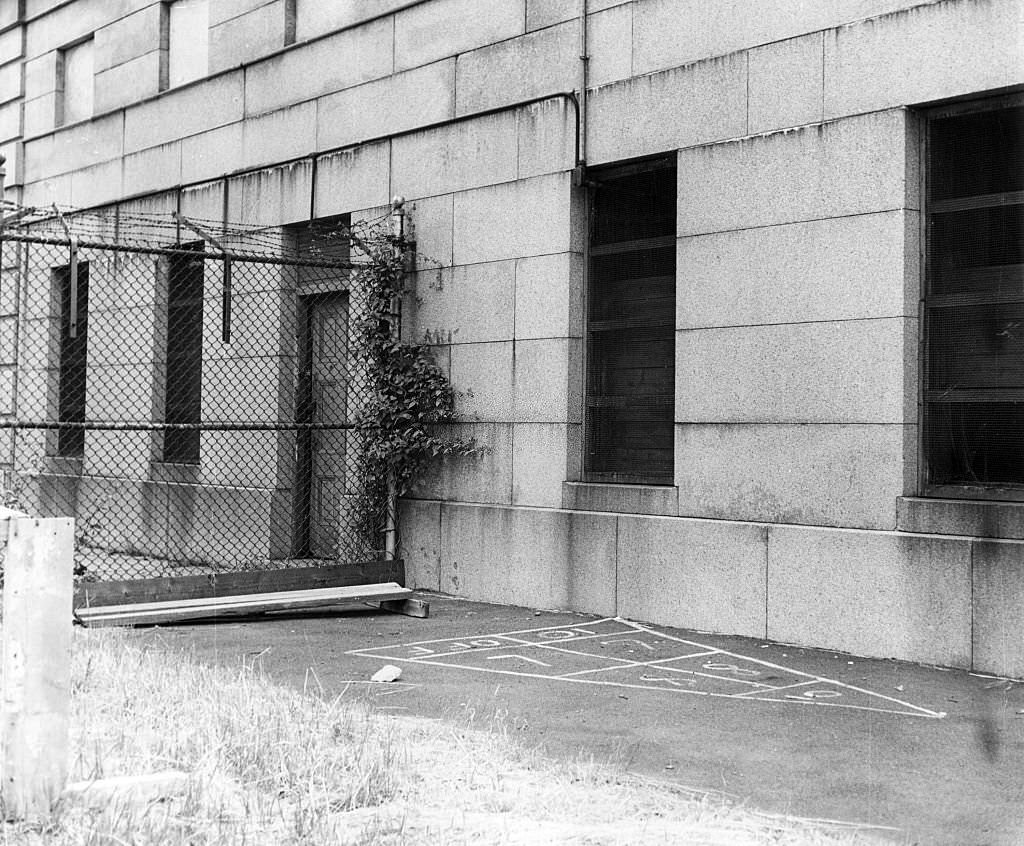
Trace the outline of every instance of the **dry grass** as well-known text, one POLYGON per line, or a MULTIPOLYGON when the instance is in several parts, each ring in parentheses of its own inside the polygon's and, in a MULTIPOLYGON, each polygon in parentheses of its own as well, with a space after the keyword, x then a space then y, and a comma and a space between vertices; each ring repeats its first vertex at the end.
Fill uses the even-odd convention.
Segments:
POLYGON ((833 829, 790 818, 773 818, 595 764, 560 765, 522 747, 511 738, 505 721, 494 717, 481 726, 470 712, 451 722, 388 716, 376 711, 366 697, 356 694, 332 700, 276 686, 250 666, 234 672, 202 666, 187 658, 137 646, 115 630, 76 632, 71 760, 72 781, 180 769, 191 775, 185 792, 148 803, 118 801, 91 808, 82 800, 63 802, 49 827, 4 826, 4 844, 160 844, 166 846, 201 844, 526 844, 859 844, 877 842, 861 831, 833 829))

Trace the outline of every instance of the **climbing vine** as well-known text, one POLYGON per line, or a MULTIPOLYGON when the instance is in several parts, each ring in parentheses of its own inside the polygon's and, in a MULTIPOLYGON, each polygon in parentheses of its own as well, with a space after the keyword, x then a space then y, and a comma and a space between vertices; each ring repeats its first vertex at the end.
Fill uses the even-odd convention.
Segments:
POLYGON ((443 425, 454 419, 454 392, 449 381, 431 357, 427 346, 399 340, 394 307, 407 292, 407 244, 403 238, 382 231, 358 240, 356 246, 370 259, 357 273, 351 286, 359 292, 363 312, 356 318, 354 353, 367 365, 370 389, 355 422, 361 435, 358 453, 359 490, 354 505, 361 538, 378 539, 384 529, 389 495, 403 496, 421 479, 429 462, 443 456, 471 456, 479 450, 474 443, 445 435, 443 425))

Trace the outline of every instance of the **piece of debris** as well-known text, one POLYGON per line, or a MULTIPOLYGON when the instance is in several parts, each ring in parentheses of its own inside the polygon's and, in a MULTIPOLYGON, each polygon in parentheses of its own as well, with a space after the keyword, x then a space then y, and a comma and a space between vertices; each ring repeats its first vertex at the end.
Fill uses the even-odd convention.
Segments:
POLYGON ((906 689, 904 685, 895 685, 894 689, 900 692, 902 692, 906 689))
POLYGON ((393 665, 385 665, 372 676, 371 680, 375 682, 393 682, 397 680, 401 677, 401 668, 393 665))
POLYGON ((127 804, 145 804, 166 799, 184 794, 189 788, 189 774, 181 771, 171 770, 146 775, 120 776, 94 780, 68 783, 62 794, 62 798, 75 800, 89 807, 102 808, 114 803, 127 804))

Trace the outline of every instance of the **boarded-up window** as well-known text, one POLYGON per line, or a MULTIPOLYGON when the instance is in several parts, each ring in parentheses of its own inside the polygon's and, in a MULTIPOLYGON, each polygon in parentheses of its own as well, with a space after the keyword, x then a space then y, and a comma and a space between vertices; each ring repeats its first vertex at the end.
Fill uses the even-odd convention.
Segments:
POLYGON ((590 261, 587 300, 587 369, 585 469, 588 480, 630 483, 673 484, 676 165, 674 158, 592 171, 589 240, 590 261))
MULTIPOLYGON (((80 424, 86 420, 86 388, 89 264, 79 261, 73 286, 70 265, 57 268, 54 273, 60 300, 60 338, 59 349, 58 418, 61 423, 80 424)), ((82 457, 84 453, 84 428, 72 425, 58 428, 57 454, 63 457, 82 457)))
POLYGON ((94 109, 94 42, 91 38, 59 51, 58 58, 57 124, 62 125, 84 120, 92 117, 94 109))
POLYGON ((939 495, 1024 498, 1024 145, 1024 104, 1019 101, 985 109, 977 107, 936 114, 929 118, 928 146, 925 399, 926 491, 939 495))
MULTIPOLYGON (((167 423, 197 426, 201 421, 202 360, 203 352, 203 291, 204 275, 203 244, 198 242, 187 247, 198 252, 196 256, 178 254, 170 256, 168 272, 165 401, 165 419, 167 423)), ((198 463, 200 452, 200 433, 198 428, 167 429, 164 436, 163 461, 179 463, 198 463)))

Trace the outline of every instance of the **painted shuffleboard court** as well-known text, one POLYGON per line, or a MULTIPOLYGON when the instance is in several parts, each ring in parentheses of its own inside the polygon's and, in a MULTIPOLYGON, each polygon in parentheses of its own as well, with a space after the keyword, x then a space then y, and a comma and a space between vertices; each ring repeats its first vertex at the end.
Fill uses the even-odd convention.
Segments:
POLYGON ((935 719, 946 716, 942 712, 818 675, 656 631, 643 625, 615 617, 574 625, 564 625, 455 638, 414 642, 398 645, 352 650, 346 654, 388 661, 439 666, 471 671, 536 678, 570 684, 602 685, 766 703, 847 708, 935 719))

